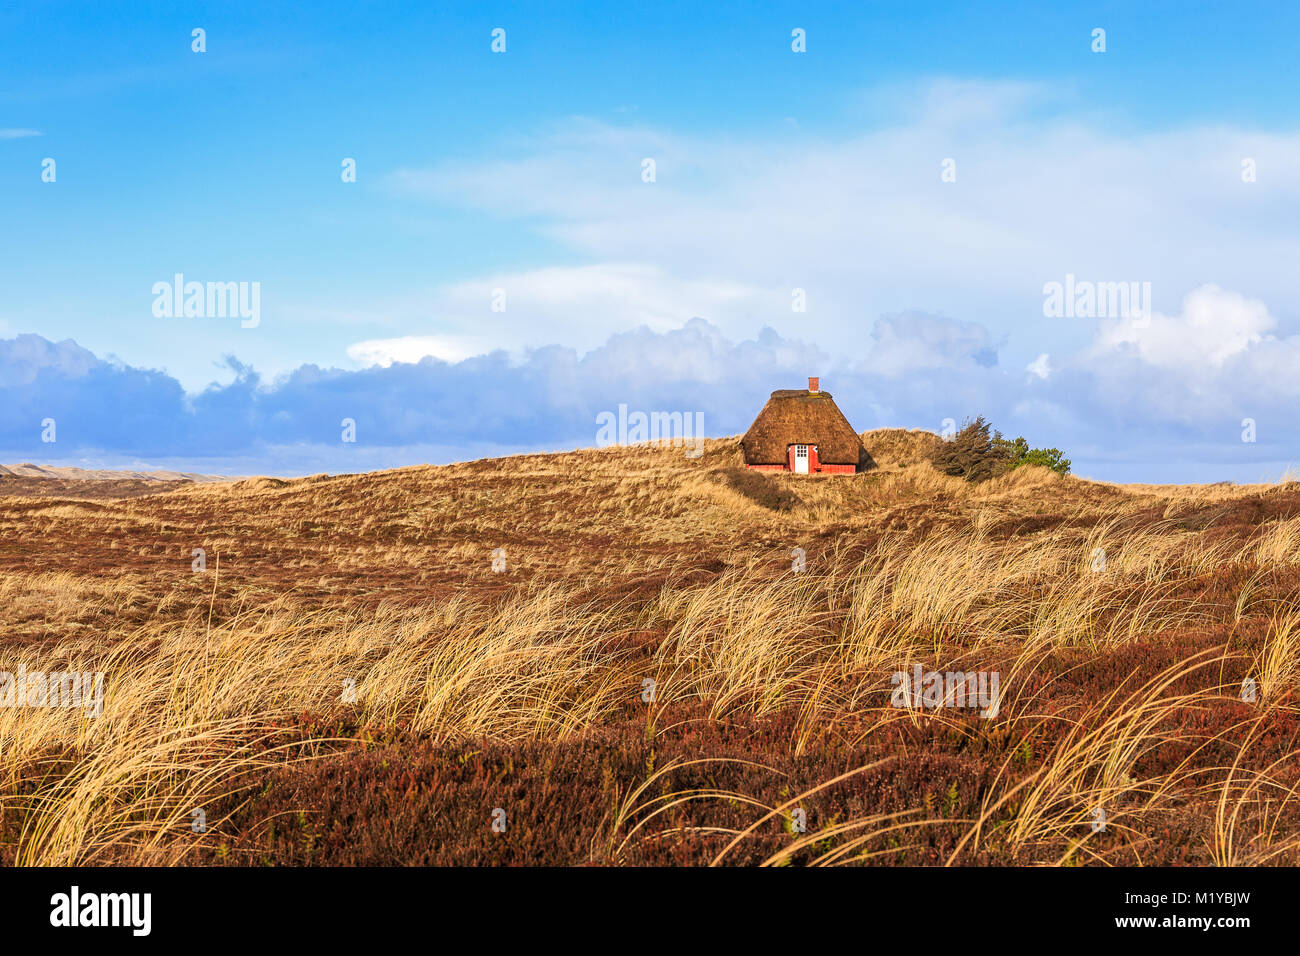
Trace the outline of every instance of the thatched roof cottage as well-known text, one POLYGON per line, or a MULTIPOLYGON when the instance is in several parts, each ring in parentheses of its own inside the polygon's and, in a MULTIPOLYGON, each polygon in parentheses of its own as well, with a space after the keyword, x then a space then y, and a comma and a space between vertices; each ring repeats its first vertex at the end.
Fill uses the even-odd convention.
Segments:
POLYGON ((859 436, 835 404, 831 395, 820 390, 818 378, 811 377, 807 390, 778 390, 774 392, 741 440, 744 465, 750 469, 813 474, 853 474, 870 462, 859 436))

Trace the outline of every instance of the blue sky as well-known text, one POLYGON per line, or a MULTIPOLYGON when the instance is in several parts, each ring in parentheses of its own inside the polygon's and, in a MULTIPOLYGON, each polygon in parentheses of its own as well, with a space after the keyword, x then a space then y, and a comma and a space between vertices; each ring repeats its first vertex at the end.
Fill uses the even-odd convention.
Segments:
POLYGON ((618 407, 703 412, 710 434, 740 433, 771 390, 820 374, 856 427, 928 427, 985 413, 1003 430, 1067 450, 1081 474, 1120 480, 1258 480, 1298 462, 1300 101, 1294 96, 1300 13, 1292 4, 1123 3, 563 4, 105 4, 19 2, 0 9, 0 199, 7 243, 0 261, 0 460, 279 473, 354 470, 595 443, 595 414, 618 407), (259 282, 261 321, 154 315, 152 286, 179 273, 196 282, 259 282), (1097 282, 1150 282, 1151 320, 1044 316, 1044 285, 1070 275, 1097 282), (356 443, 339 441, 342 417, 358 422, 356 443), (340 181, 343 158, 356 159, 357 182, 340 181), (58 421, 58 441, 40 441, 45 417, 58 421), (807 52, 791 51, 791 29, 805 29, 807 52), (191 51, 193 28, 206 30, 206 53, 191 51), (489 48, 496 27, 506 30, 506 53, 489 48), (1092 51, 1093 29, 1106 30, 1106 52, 1092 51), (643 159, 656 160, 655 182, 642 181, 643 159), (56 160, 56 181, 42 182, 44 159, 56 160), (791 309, 793 289, 804 289, 807 311, 791 309), (1244 419, 1255 421, 1256 441, 1241 441, 1244 419))

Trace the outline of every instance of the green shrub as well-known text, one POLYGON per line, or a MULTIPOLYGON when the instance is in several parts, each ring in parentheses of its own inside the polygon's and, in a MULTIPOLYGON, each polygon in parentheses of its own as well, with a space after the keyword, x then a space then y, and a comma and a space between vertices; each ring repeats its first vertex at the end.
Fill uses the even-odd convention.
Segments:
POLYGON ((1056 448, 1030 448, 1026 439, 1019 437, 1008 441, 997 436, 995 440, 1000 442, 1006 450, 1010 468, 1014 469, 1023 465, 1036 465, 1048 468, 1064 477, 1070 473, 1071 461, 1065 458, 1062 452, 1056 448))
POLYGON ((982 415, 972 421, 967 420, 956 434, 935 448, 930 459, 932 465, 944 474, 961 477, 972 482, 984 481, 1023 465, 1042 465, 1063 476, 1069 474, 1071 465, 1058 448, 1031 449, 1025 438, 1004 439, 982 415))

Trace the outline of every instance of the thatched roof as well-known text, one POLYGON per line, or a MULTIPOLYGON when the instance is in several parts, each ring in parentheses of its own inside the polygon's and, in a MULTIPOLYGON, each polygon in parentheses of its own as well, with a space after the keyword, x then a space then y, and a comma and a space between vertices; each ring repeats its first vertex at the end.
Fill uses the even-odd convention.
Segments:
POLYGON ((822 391, 792 390, 778 390, 771 393, 770 398, 741 440, 745 464, 786 464, 788 446, 792 444, 814 444, 818 446, 818 460, 828 464, 861 464, 865 455, 861 439, 835 404, 830 393, 822 391))

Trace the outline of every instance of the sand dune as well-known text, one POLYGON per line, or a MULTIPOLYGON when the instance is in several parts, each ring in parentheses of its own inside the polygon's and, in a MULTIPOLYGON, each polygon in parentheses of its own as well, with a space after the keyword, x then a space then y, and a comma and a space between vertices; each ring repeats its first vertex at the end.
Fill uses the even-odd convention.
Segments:
POLYGON ((72 467, 61 467, 41 465, 30 463, 0 465, 0 475, 28 478, 45 478, 65 480, 130 480, 162 482, 189 481, 199 483, 235 481, 238 477, 211 475, 167 470, 145 471, 119 470, 95 470, 72 467))

